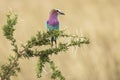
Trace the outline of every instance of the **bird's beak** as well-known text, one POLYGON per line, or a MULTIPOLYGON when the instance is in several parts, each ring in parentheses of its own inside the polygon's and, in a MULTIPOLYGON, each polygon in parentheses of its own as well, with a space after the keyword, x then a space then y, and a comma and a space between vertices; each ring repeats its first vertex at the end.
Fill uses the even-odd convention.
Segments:
POLYGON ((65 15, 65 13, 61 12, 58 13, 61 15, 65 15))

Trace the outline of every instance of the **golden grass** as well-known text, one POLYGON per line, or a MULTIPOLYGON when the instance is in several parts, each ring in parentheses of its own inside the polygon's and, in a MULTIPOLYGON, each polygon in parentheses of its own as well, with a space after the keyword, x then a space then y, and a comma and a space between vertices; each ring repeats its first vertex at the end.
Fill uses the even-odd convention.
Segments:
MULTIPOLYGON (((52 57, 56 62, 57 65, 65 76, 67 80, 120 80, 120 30, 119 25, 120 27, 120 4, 119 6, 120 1, 118 0, 30 0, 1 0, 0 3, 0 25, 2 29, 3 24, 4 25, 6 18, 6 14, 10 9, 19 15, 18 22, 16 26, 15 36, 18 41, 17 42, 20 46, 20 44, 24 44, 27 40, 39 30, 44 31, 46 30, 45 25, 46 20, 48 17, 49 12, 52 8, 56 8, 60 9, 65 12, 66 16, 61 16, 59 17, 61 25, 61 29, 66 29, 67 31, 65 32, 69 33, 81 35, 89 37, 91 42, 88 46, 84 45, 80 48, 77 48, 76 54, 75 52, 75 48, 73 48, 69 49, 74 51, 68 51, 68 54, 62 54, 52 57)), ((21 69, 21 73, 19 73, 18 77, 12 77, 13 80, 36 80, 35 70, 36 60, 38 60, 34 58, 29 60, 21 59, 20 62, 21 69)), ((14 53, 11 51, 12 47, 10 45, 9 41, 6 40, 3 36, 2 30, 1 28, 0 30, 0 65, 1 65, 6 62, 7 57, 10 53, 14 53)), ((50 80, 50 72, 48 68, 46 68, 46 72, 44 72, 44 74, 41 80, 50 80)))

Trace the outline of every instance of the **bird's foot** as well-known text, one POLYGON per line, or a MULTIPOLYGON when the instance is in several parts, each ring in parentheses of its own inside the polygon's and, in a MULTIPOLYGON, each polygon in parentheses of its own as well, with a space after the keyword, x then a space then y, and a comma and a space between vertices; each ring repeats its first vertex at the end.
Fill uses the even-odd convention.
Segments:
POLYGON ((51 43, 51 47, 55 47, 53 46, 57 47, 57 42, 55 40, 53 43, 52 41, 51 43), (55 42, 55 45, 54 44, 54 43, 55 42))

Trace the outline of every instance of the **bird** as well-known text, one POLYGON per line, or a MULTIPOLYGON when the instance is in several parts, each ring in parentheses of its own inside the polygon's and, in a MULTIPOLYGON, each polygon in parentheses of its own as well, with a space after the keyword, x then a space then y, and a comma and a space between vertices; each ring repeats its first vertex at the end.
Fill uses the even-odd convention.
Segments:
MULTIPOLYGON (((49 17, 46 23, 47 32, 49 32, 55 30, 59 30, 59 26, 60 28, 59 24, 58 15, 65 15, 61 10, 57 9, 52 9, 50 12, 49 17)), ((51 46, 53 46, 53 42, 55 42, 55 46, 57 44, 57 40, 56 42, 57 37, 53 36, 52 35, 50 40, 51 42, 51 46)))

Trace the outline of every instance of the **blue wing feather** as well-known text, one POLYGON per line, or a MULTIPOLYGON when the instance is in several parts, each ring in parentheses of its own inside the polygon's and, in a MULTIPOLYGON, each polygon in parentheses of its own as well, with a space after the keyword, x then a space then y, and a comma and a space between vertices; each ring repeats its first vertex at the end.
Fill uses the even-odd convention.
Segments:
POLYGON ((48 20, 46 24, 47 31, 55 30, 59 30, 59 23, 55 25, 49 25, 48 20))
MULTIPOLYGON (((47 31, 55 30, 59 30, 59 21, 58 24, 54 25, 50 25, 48 22, 48 20, 46 24, 47 31)), ((53 46, 53 42, 54 40, 56 44, 56 41, 57 37, 53 36, 51 36, 51 41, 53 46)))

